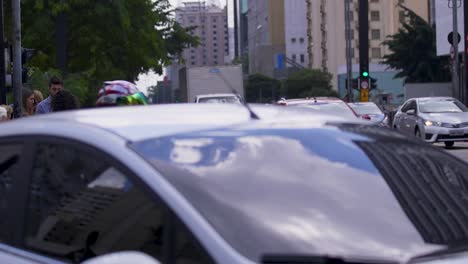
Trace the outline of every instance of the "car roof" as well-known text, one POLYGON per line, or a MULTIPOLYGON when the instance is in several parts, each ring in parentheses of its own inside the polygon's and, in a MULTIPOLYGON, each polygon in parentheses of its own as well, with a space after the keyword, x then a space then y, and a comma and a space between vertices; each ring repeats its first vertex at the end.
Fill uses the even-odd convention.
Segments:
POLYGON ((415 100, 420 101, 428 101, 435 100, 433 101, 440 100, 456 100, 455 98, 451 97, 421 97, 419 98, 414 98, 415 100))
POLYGON ((351 103, 347 103, 350 105, 356 105, 354 106, 363 105, 368 105, 372 104, 373 105, 377 105, 373 102, 353 102, 351 103))
MULTIPOLYGON (((231 104, 169 104, 165 105, 136 106, 116 107, 107 107, 45 114, 11 121, 2 124, 2 133, 8 131, 21 134, 30 134, 34 131, 23 131, 25 123, 34 128, 34 124, 51 127, 58 126, 68 126, 72 125, 87 126, 103 129, 119 136, 129 141, 137 141, 145 139, 203 130, 212 129, 253 122, 248 111, 243 105, 231 104)), ((342 122, 349 122, 345 119, 340 117, 325 114, 312 110, 304 108, 293 109, 276 106, 252 105, 252 109, 260 118, 264 122, 292 123, 298 121, 301 125, 325 126, 329 121, 342 122)))
POLYGON ((217 93, 215 94, 210 94, 198 95, 197 98, 202 98, 219 97, 235 97, 238 95, 231 93, 217 93))
POLYGON ((312 97, 310 98, 306 98, 288 99, 284 99, 279 101, 278 103, 281 104, 293 105, 298 104, 307 104, 317 102, 325 103, 326 102, 334 103, 343 102, 344 104, 344 101, 338 98, 334 97, 312 97))

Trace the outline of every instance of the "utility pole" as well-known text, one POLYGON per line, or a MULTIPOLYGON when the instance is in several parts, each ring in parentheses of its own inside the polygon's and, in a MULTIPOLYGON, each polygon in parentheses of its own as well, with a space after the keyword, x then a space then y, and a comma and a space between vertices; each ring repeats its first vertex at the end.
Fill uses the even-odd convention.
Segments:
POLYGON ((369 36, 369 26, 368 15, 369 5, 368 0, 359 0, 359 49, 360 71, 360 75, 359 79, 360 87, 360 101, 364 102, 368 102, 369 98, 369 36))
POLYGON ((458 35, 458 18, 457 14, 458 10, 458 2, 461 0, 452 0, 453 23, 453 40, 454 56, 452 68, 452 79, 453 91, 453 95, 455 98, 459 98, 459 82, 458 71, 459 61, 458 40, 459 42, 458 35))
POLYGON ((13 37, 12 35, 13 43, 12 49, 13 51, 13 68, 12 87, 14 94, 14 110, 13 114, 15 119, 21 117, 22 107, 22 80, 21 41, 21 7, 20 0, 12 0, 12 15, 13 21, 12 25, 13 31, 12 29, 13 37))
POLYGON ((464 53, 464 86, 462 89, 462 97, 463 101, 462 101, 465 105, 468 104, 468 64, 467 66, 468 60, 468 0, 464 0, 464 4, 463 2, 464 8, 464 45, 465 49, 463 55, 464 53))
POLYGON ((348 102, 352 102, 353 101, 352 94, 352 61, 351 54, 352 50, 351 41, 351 25, 350 10, 351 12, 350 3, 351 5, 350 0, 345 0, 345 26, 346 48, 346 53, 347 75, 347 80, 346 84, 348 102))
POLYGON ((6 97, 6 78, 5 52, 4 19, 4 4, 3 0, 0 0, 0 54, 0 104, 7 104, 6 97))

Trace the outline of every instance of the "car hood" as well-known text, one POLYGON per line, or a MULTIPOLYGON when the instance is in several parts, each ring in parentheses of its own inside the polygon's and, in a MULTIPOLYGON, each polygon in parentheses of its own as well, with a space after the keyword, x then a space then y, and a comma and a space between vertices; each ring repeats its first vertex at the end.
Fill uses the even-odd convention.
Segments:
POLYGON ((461 113, 420 113, 420 117, 426 120, 427 120, 446 123, 455 124, 468 122, 468 112, 463 112, 461 113))

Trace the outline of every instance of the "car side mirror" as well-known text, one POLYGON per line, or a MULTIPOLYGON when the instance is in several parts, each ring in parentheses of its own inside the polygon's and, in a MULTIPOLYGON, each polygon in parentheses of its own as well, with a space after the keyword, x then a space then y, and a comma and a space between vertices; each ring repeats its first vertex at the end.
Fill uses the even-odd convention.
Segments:
POLYGON ((124 252, 120 252, 112 253, 96 257, 81 263, 84 264, 125 264, 129 263, 150 264, 161 264, 160 262, 153 258, 148 255, 141 252, 131 251, 124 252))
POLYGON ((408 110, 406 113, 406 114, 414 116, 416 113, 414 109, 410 109, 412 110, 408 110))

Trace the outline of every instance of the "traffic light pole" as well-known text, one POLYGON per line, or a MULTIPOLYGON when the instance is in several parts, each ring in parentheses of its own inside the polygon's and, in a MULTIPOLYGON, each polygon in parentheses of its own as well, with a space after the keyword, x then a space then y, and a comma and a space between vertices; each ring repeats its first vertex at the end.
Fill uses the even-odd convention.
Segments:
POLYGON ((369 87, 369 30, 368 11, 369 5, 368 0, 359 0, 359 49, 360 71, 360 93, 361 101, 368 101, 369 87))
POLYGON ((458 1, 460 0, 452 0, 453 25, 453 38, 454 58, 452 68, 452 79, 453 91, 453 95, 455 98, 459 98, 459 79, 458 74, 459 58, 458 53, 459 55, 458 48, 458 15, 457 17, 458 1))
POLYGON ((21 117, 22 95, 22 67, 21 52, 22 54, 21 45, 21 6, 19 0, 12 0, 12 14, 13 19, 12 23, 13 29, 13 37, 12 35, 13 43, 13 48, 12 46, 13 54, 13 72, 12 87, 14 94, 14 100, 15 98, 13 117, 17 118, 21 117))
POLYGON ((464 0, 464 44, 465 50, 463 54, 464 54, 464 86, 462 90, 462 99, 464 104, 467 105, 468 103, 468 64, 467 66, 468 58, 468 0, 464 0))
POLYGON ((5 53, 5 49, 4 26, 4 1, 0 0, 0 104, 7 104, 6 97, 7 92, 6 85, 6 69, 5 60, 6 62, 5 53))

